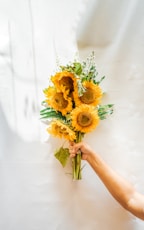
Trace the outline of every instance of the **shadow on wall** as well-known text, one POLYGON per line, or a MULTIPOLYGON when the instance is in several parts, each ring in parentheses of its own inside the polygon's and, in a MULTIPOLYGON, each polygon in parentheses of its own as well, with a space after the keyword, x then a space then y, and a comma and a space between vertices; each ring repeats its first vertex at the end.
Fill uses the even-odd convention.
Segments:
POLYGON ((34 162, 38 160, 42 160, 43 158, 47 158, 47 154, 49 150, 50 152, 50 145, 49 145, 45 143, 40 143, 40 141, 27 141, 29 142, 24 141, 21 137, 10 128, 7 121, 1 106, 0 107, 0 153, 0 159, 7 159, 16 161, 18 160, 22 161, 23 159, 24 161, 31 160, 29 161, 33 160, 34 162))

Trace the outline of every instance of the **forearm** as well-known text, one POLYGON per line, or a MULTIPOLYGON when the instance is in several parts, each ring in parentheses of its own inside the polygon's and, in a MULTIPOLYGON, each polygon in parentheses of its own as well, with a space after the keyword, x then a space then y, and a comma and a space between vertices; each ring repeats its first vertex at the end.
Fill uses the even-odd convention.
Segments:
POLYGON ((130 200, 133 195, 135 191, 132 185, 125 180, 110 168, 99 156, 93 153, 92 153, 87 160, 88 162, 91 166, 102 181, 107 188, 111 194, 124 208, 128 209, 129 200, 130 200))
POLYGON ((141 219, 144 220, 144 195, 141 194, 136 191, 132 185, 123 178, 120 176, 100 158, 100 156, 92 152, 91 152, 88 158, 87 159, 88 162, 91 166, 112 195, 123 207, 136 216, 141 219))
POLYGON ((87 161, 91 166, 114 198, 126 209, 136 216, 144 220, 144 195, 141 194, 136 191, 132 185, 119 175, 110 167, 103 160, 100 156, 93 152, 93 151, 88 145, 81 142, 76 144, 72 143, 70 149, 70 156, 73 157, 78 153, 78 150, 81 150, 82 154, 82 159, 87 161))

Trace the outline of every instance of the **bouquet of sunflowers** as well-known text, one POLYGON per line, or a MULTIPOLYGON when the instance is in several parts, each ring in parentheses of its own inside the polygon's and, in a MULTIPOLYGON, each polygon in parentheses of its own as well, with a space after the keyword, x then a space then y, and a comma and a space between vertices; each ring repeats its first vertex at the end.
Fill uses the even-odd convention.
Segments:
MULTIPOLYGON (((96 128, 99 123, 99 121, 107 118, 107 116, 113 113, 113 104, 102 105, 101 100, 103 96, 102 90, 100 86, 101 81, 105 78, 104 76, 98 79, 98 71, 97 73, 94 57, 94 52, 93 52, 84 62, 75 61, 71 63, 64 66, 58 66, 58 69, 55 74, 51 77, 49 86, 43 90, 45 96, 45 100, 41 103, 45 108, 40 111, 41 119, 48 120, 47 132, 57 137, 65 139, 69 141, 77 142, 81 142, 85 134, 90 132, 96 128)), ((79 153, 72 159, 72 176, 74 180, 78 180, 82 178, 81 153, 79 153)), ((61 163, 64 167, 66 164, 69 157, 69 149, 62 146, 55 152, 55 156, 61 163)))

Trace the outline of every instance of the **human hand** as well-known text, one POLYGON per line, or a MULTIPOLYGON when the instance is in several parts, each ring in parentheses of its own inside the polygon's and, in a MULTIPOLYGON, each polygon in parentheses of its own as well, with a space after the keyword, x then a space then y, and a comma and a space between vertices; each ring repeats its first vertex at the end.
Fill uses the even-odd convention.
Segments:
POLYGON ((69 147, 70 157, 74 157, 81 152, 82 156, 83 161, 84 160, 88 160, 88 159, 92 154, 93 156, 93 152, 89 145, 83 142, 76 143, 72 142, 71 141, 69 147))

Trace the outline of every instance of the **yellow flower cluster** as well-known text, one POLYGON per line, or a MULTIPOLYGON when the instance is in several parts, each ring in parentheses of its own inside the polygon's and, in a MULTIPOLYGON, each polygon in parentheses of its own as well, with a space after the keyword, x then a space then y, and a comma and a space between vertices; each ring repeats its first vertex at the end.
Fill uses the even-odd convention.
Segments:
POLYGON ((50 126, 47 131, 52 134, 59 137, 63 137, 69 140, 75 140, 76 138, 75 131, 79 131, 83 133, 89 132, 96 128, 99 122, 98 111, 94 108, 100 103, 102 96, 102 91, 99 85, 95 84, 91 81, 84 80, 82 84, 84 91, 82 95, 78 95, 78 83, 79 77, 75 76, 75 74, 67 71, 60 71, 50 78, 54 86, 50 86, 44 90, 44 93, 46 98, 45 102, 51 107, 55 110, 59 112, 64 116, 69 119, 71 119, 71 125, 65 124, 61 121, 56 119, 50 126))

